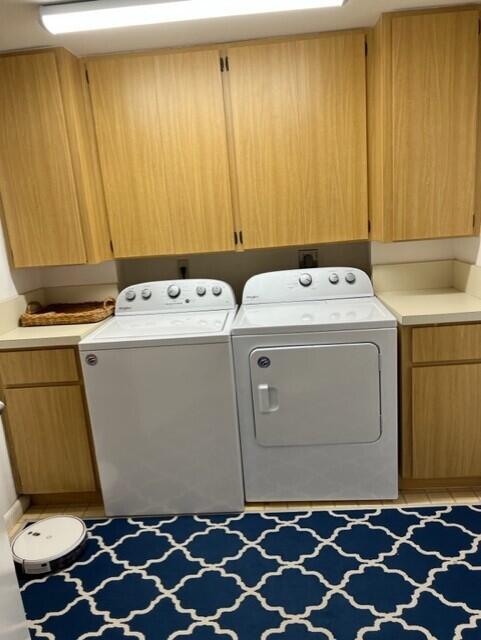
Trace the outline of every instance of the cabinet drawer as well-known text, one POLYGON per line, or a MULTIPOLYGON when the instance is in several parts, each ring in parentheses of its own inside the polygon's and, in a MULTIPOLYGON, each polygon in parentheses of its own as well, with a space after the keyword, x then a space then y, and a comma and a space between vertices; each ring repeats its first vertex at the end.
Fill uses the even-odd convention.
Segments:
POLYGON ((467 324, 465 325, 458 325, 435 327, 417 328, 412 330, 412 359, 413 363, 481 360, 481 324, 467 324))
POLYGON ((3 387, 18 385, 45 384, 64 382, 74 382, 79 380, 75 349, 48 349, 42 350, 8 351, 0 352, 0 381, 3 387))

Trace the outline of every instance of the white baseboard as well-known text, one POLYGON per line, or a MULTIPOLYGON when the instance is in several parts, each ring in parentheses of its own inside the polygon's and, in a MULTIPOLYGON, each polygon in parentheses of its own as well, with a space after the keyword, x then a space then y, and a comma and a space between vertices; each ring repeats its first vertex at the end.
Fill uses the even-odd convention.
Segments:
POLYGON ((19 520, 28 508, 30 504, 30 499, 26 496, 20 496, 14 503, 4 516, 7 531, 10 531, 19 520))

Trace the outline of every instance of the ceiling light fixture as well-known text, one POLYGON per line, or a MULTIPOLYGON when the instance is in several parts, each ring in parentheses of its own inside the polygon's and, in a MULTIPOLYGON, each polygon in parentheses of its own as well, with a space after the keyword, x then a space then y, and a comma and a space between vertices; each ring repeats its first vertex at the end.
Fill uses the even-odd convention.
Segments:
POLYGON ((225 17, 335 7, 342 7, 347 0, 166 0, 162 1, 144 0, 137 2, 133 0, 89 0, 62 4, 49 5, 40 7, 40 15, 42 23, 47 30, 53 34, 68 33, 124 27, 225 17))

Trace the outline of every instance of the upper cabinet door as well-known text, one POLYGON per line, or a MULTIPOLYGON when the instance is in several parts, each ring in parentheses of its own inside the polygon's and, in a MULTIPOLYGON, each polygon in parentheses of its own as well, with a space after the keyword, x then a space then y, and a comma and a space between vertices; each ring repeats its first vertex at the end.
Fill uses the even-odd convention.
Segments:
POLYGON ((115 257, 222 251, 234 248, 233 219, 222 82, 218 52, 213 50, 170 54, 117 56, 88 60, 91 93, 115 257))
POLYGON ((372 239, 390 241, 473 235, 479 223, 473 216, 476 212, 476 151, 478 126, 479 44, 479 10, 459 10, 406 14, 386 14, 376 27, 369 52, 370 126, 370 174, 372 239))
POLYGON ((394 18, 392 24, 393 110, 393 183, 394 205, 394 240, 466 235, 472 233, 474 212, 478 91, 478 11, 410 16, 394 18))
POLYGON ((367 194, 365 36, 361 33, 331 34, 315 38, 229 48, 229 78, 240 216, 245 248, 254 248, 364 239, 368 236, 367 194))
POLYGON ((84 263, 87 259, 82 230, 76 187, 55 51, 45 53, 5 56, 0 59, 0 189, 5 219, 14 267, 84 263))

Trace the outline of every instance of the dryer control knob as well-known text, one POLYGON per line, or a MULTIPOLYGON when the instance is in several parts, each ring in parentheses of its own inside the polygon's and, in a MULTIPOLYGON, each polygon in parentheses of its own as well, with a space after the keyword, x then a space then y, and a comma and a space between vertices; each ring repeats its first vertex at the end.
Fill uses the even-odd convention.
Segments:
POLYGON ((199 297, 202 297, 206 295, 206 287, 202 286, 198 286, 196 289, 196 292, 199 297))
POLYGON ((219 285, 215 285, 212 287, 212 291, 213 295, 217 297, 221 295, 222 291, 222 289, 219 285))
POLYGON ((300 275, 299 282, 303 287, 309 287, 312 283, 312 277, 309 273, 305 273, 300 275))
POLYGON ((356 275, 352 272, 348 272, 345 277, 346 282, 349 284, 354 284, 356 281, 356 275))
POLYGON ((134 290, 128 290, 125 295, 126 300, 130 302, 135 300, 136 296, 136 294, 134 290))
POLYGON ((152 291, 149 289, 147 288, 142 290, 142 297, 144 300, 148 300, 150 299, 152 295, 152 291))
POLYGON ((181 290, 179 286, 175 285, 172 285, 168 287, 167 292, 168 296, 172 299, 178 298, 181 292, 181 290))
POLYGON ((329 282, 334 285, 337 285, 339 282, 339 275, 336 273, 331 273, 329 276, 329 282))

